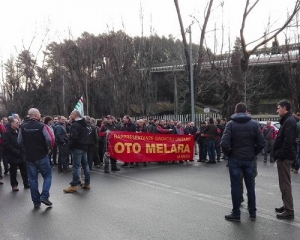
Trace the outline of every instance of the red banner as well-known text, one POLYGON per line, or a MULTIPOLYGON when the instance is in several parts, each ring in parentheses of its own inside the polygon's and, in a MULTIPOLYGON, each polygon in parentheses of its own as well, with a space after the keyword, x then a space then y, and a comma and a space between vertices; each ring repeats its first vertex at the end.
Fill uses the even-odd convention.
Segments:
POLYGON ((109 155, 113 158, 120 160, 124 162, 149 162, 170 161, 189 160, 193 159, 194 152, 194 137, 190 135, 159 134, 145 133, 124 132, 116 131, 110 131, 108 138, 108 149, 109 155))

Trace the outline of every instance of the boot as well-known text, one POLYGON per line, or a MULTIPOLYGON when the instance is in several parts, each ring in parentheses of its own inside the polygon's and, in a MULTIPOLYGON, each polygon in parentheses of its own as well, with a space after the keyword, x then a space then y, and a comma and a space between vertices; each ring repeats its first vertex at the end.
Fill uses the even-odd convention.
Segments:
POLYGON ((77 192, 77 187, 75 186, 71 186, 63 190, 65 193, 70 193, 77 192))

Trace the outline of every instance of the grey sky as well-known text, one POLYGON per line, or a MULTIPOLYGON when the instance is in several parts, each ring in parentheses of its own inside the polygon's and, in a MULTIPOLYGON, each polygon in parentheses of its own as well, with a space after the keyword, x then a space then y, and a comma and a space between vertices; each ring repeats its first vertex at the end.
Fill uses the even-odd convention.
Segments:
MULTIPOLYGON (((161 36, 167 36, 171 34, 181 40, 179 25, 173 0, 132 0, 128 1, 118 0, 45 0, 3 0, 0 4, 0 23, 1 21, 0 30, 1 35, 0 42, 0 57, 5 62, 8 57, 12 54, 16 56, 23 48, 28 49, 33 39, 31 49, 32 53, 36 55, 41 44, 41 40, 46 32, 45 28, 50 30, 44 43, 44 46, 53 40, 59 42, 66 38, 71 38, 76 39, 82 32, 86 31, 95 35, 114 30, 122 29, 131 36, 141 35, 140 6, 143 8, 144 22, 144 35, 149 35, 151 26, 154 32, 161 36)), ((235 38, 239 33, 245 0, 225 0, 223 15, 222 18, 222 8, 218 7, 221 1, 215 0, 212 15, 208 26, 207 43, 213 49, 214 37, 213 31, 215 24, 217 29, 218 49, 219 52, 221 42, 220 31, 223 17, 225 28, 225 40, 227 45, 229 32, 232 44, 235 38)), ((268 23, 268 18, 271 14, 272 29, 285 21, 287 15, 288 6, 293 4, 294 0, 285 1, 279 0, 261 0, 248 19, 246 27, 246 37, 248 42, 261 36, 268 23)), ((203 0, 179 0, 184 24, 186 28, 193 20, 190 15, 196 16, 202 24, 203 21, 203 14, 205 5, 207 1, 203 0)), ((193 29, 193 42, 198 43, 200 35, 199 25, 194 24, 193 29)), ((228 50, 228 45, 224 47, 228 50)))

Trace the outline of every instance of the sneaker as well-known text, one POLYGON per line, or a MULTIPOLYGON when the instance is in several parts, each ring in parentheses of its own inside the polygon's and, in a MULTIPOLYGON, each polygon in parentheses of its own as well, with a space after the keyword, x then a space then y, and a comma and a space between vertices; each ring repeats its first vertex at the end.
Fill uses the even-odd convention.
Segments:
POLYGON ((65 193, 70 193, 77 192, 77 187, 75 186, 71 186, 63 190, 65 193))
POLYGON ((82 187, 83 189, 90 190, 91 186, 90 188, 90 185, 85 185, 85 183, 82 187))
POLYGON ((18 186, 14 186, 13 188, 12 186, 12 191, 19 191, 18 186))
POLYGON ((284 206, 283 206, 279 208, 275 208, 275 212, 278 213, 283 213, 284 211, 284 206))
POLYGON ((39 200, 42 201, 40 202, 48 206, 52 206, 52 202, 49 201, 49 199, 43 199, 39 200))
POLYGON ((240 217, 239 216, 235 216, 231 214, 227 215, 225 215, 225 219, 229 221, 238 222, 240 222, 240 217))
POLYGON ((294 212, 292 211, 285 211, 281 213, 279 213, 275 216, 279 219, 293 219, 294 217, 294 212))

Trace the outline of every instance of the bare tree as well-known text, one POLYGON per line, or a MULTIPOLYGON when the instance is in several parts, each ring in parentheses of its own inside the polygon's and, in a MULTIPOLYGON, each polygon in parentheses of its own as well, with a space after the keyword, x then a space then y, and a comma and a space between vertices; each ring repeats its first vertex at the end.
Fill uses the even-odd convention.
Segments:
MULTIPOLYGON (((213 0, 209 0, 204 12, 204 22, 201 31, 200 41, 199 45, 198 54, 197 64, 194 68, 194 70, 192 74, 194 75, 196 79, 194 83, 194 89, 199 89, 198 84, 199 86, 199 81, 201 73, 202 65, 204 61, 205 50, 204 49, 204 44, 206 29, 209 19, 213 3, 213 0)), ((174 2, 176 9, 180 26, 181 33, 183 41, 184 48, 185 62, 185 69, 186 75, 190 81, 191 78, 189 68, 190 70, 190 64, 189 60, 190 54, 188 50, 188 43, 187 43, 185 34, 186 32, 183 23, 182 19, 178 2, 178 0, 174 0, 174 2)), ((191 84, 189 84, 189 95, 191 92, 191 84)), ((202 92, 198 90, 197 92, 199 93, 202 92)), ((188 107, 191 104, 187 104, 188 107)))
POLYGON ((258 4, 259 0, 256 0, 251 6, 250 1, 251 0, 246 0, 246 3, 243 15, 242 23, 240 31, 240 35, 243 54, 243 56, 241 59, 241 66, 243 71, 246 71, 248 68, 250 55, 251 55, 260 47, 264 45, 272 39, 274 38, 281 32, 286 28, 287 28, 300 9, 300 0, 296 0, 293 9, 291 13, 288 17, 283 25, 277 29, 274 30, 270 32, 265 32, 264 36, 263 36, 258 39, 247 44, 244 35, 245 25, 247 18, 250 13, 255 7, 258 4), (257 44, 250 50, 246 49, 249 44, 252 44, 255 43, 257 44))

